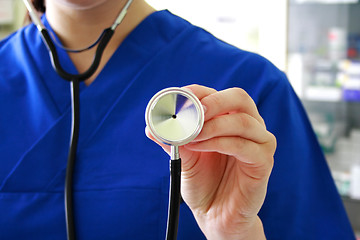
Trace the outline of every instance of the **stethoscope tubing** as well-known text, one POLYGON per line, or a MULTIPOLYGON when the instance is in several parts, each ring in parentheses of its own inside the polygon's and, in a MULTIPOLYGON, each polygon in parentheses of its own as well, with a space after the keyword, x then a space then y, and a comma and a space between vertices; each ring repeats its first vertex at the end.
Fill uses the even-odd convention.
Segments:
POLYGON ((50 56, 53 67, 59 76, 68 81, 73 81, 75 78, 79 81, 83 81, 89 79, 95 72, 98 69, 102 55, 107 45, 112 37, 115 31, 110 28, 105 29, 101 39, 98 45, 91 65, 85 72, 78 74, 72 74, 65 71, 61 65, 59 59, 55 44, 53 42, 47 29, 41 29, 41 35, 49 51, 50 56))
MULTIPOLYGON (((74 200, 73 191, 73 181, 76 158, 77 147, 79 138, 80 124, 80 82, 89 79, 95 72, 98 69, 102 55, 106 47, 113 35, 116 28, 121 22, 125 16, 128 8, 133 0, 128 1, 111 27, 104 30, 100 38, 91 66, 85 72, 78 74, 72 74, 63 69, 60 62, 56 47, 48 31, 37 16, 35 10, 28 0, 23 0, 35 25, 40 33, 43 40, 48 50, 53 68, 60 77, 70 82, 72 118, 71 123, 71 134, 69 151, 68 155, 65 180, 64 195, 66 223, 67 240, 76 240, 76 230, 75 225, 73 204, 74 200)), ((181 189, 181 159, 178 157, 170 159, 170 180, 169 199, 168 214, 166 236, 166 240, 176 240, 177 236, 179 219, 179 212, 181 200, 180 187, 181 189)), ((65 48, 61 48, 67 51, 69 51, 65 48)))
POLYGON ((129 0, 117 18, 113 25, 109 28, 105 29, 101 36, 91 65, 85 72, 78 74, 72 74, 65 71, 61 65, 55 44, 54 44, 48 31, 37 16, 33 6, 28 0, 23 0, 33 21, 37 28, 44 43, 48 50, 53 68, 60 77, 70 82, 71 96, 71 105, 72 112, 70 145, 68 155, 65 180, 64 193, 65 214, 66 224, 67 240, 76 240, 76 233, 73 204, 74 200, 73 193, 73 179, 76 160, 76 155, 79 136, 80 124, 80 82, 90 78, 95 72, 98 69, 102 55, 107 45, 112 37, 116 27, 120 24, 122 20, 125 16, 128 8, 133 0, 129 0))
POLYGON ((179 217, 181 198, 181 158, 176 159, 170 159, 170 179, 169 200, 167 224, 166 240, 176 240, 177 238, 178 229, 179 221, 179 217))
POLYGON ((64 79, 70 82, 72 110, 72 122, 70 144, 67 162, 64 191, 65 213, 66 220, 67 238, 69 240, 75 240, 76 232, 73 205, 74 200, 73 193, 73 179, 77 148, 79 136, 80 122, 80 82, 85 80, 92 76, 98 68, 103 53, 105 48, 113 35, 114 31, 110 28, 105 30, 96 50, 92 64, 86 71, 80 74, 71 74, 67 72, 62 68, 56 48, 51 38, 49 33, 46 29, 42 29, 40 32, 43 39, 49 51, 52 65, 57 74, 64 79))
POLYGON ((74 199, 73 194, 73 180, 76 157, 77 148, 79 136, 80 122, 80 100, 79 81, 75 78, 70 82, 71 88, 72 117, 71 132, 70 144, 67 162, 64 191, 65 211, 66 222, 67 238, 69 240, 75 240, 76 232, 74 217, 73 203, 74 199))
POLYGON ((175 87, 171 87, 163 89, 155 94, 150 100, 146 108, 145 115, 145 121, 150 133, 157 141, 170 146, 170 182, 167 229, 166 236, 166 240, 177 239, 178 226, 179 220, 180 205, 182 200, 181 195, 181 161, 179 147, 192 141, 201 132, 204 122, 204 110, 200 101, 195 94, 183 88, 175 87), (178 131, 184 131, 185 135, 178 134, 178 131), (189 131, 185 131, 186 130, 192 129, 189 131), (185 97, 186 101, 183 100, 185 97))

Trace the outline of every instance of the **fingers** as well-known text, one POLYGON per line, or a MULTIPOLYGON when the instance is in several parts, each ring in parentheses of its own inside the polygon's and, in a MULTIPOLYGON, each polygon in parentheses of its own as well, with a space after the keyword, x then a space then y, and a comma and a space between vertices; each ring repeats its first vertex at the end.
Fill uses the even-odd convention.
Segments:
POLYGON ((232 114, 222 115, 206 121, 200 134, 194 141, 198 142, 210 139, 215 137, 236 136, 256 142, 261 144, 269 141, 269 135, 264 126, 260 123, 254 118, 247 114, 243 113, 236 113, 232 114))
POLYGON ((215 116, 228 113, 237 112, 242 112, 247 114, 251 116, 264 125, 264 122, 259 113, 255 104, 248 94, 243 90, 239 88, 230 88, 232 89, 227 89, 210 95, 202 99, 202 104, 206 106, 208 110, 206 114, 205 120, 210 119, 215 116))
POLYGON ((207 87, 194 84, 193 85, 189 85, 184 87, 184 88, 189 90, 196 95, 199 100, 200 100, 205 97, 209 95, 218 92, 215 89, 207 87))
POLYGON ((258 144, 249 140, 238 137, 232 137, 220 137, 212 138, 208 140, 200 142, 185 145, 185 148, 192 151, 203 152, 217 152, 228 156, 232 156, 237 159, 241 162, 242 168, 247 174, 253 178, 260 179, 269 176, 273 165, 273 154, 275 150, 273 146, 272 141, 264 144, 258 144))
MULTIPOLYGON (((207 109, 205 115, 205 124, 199 136, 194 140, 194 144, 190 144, 187 148, 194 151, 217 152, 245 159, 250 158, 246 161, 254 162, 250 155, 247 155, 248 150, 242 152, 241 148, 244 144, 249 145, 257 144, 262 147, 262 151, 267 152, 266 156, 273 156, 276 146, 276 142, 275 138, 271 133, 267 131, 263 120, 258 111, 254 102, 248 94, 243 90, 239 88, 233 88, 224 90, 219 92, 214 89, 198 85, 191 85, 184 87, 196 95, 207 109), (228 140, 234 140, 234 145, 228 140), (216 144, 220 144, 218 147, 216 144)), ((169 146, 160 143, 147 132, 148 137, 156 142, 163 147, 165 151, 169 152, 169 146)), ((256 149, 256 146, 251 147, 256 149)))
POLYGON ((191 85, 185 87, 194 93, 201 101, 207 110, 205 114, 205 121, 219 115, 236 112, 240 112, 247 113, 258 121, 265 127, 264 121, 260 115, 257 109, 256 105, 250 96, 243 89, 239 88, 229 88, 219 92, 214 89, 197 85, 191 85))

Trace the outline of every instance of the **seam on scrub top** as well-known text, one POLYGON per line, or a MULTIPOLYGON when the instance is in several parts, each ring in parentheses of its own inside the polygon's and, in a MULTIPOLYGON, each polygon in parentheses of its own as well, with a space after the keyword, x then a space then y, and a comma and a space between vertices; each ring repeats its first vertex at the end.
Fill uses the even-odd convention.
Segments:
POLYGON ((9 173, 4 179, 0 186, 0 191, 2 191, 8 180, 13 174, 23 161, 26 155, 31 151, 32 151, 35 146, 52 130, 68 113, 70 111, 67 111, 55 121, 54 124, 50 125, 50 127, 41 135, 39 137, 22 155, 19 159, 15 165, 9 173))

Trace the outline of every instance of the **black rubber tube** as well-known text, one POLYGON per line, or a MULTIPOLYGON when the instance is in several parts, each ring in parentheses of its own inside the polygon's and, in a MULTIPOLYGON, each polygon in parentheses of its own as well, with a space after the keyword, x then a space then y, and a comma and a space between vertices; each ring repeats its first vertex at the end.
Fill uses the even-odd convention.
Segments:
POLYGON ((67 234, 67 240, 75 240, 76 238, 75 226, 73 204, 74 200, 73 195, 73 182, 74 170, 76 159, 77 146, 79 137, 80 119, 80 99, 79 82, 77 79, 73 79, 70 84, 71 85, 72 113, 72 124, 70 144, 67 163, 65 182, 64 194, 66 222, 67 234))
POLYGON ((180 195, 181 185, 181 159, 176 159, 178 160, 170 160, 170 182, 169 199, 168 216, 167 223, 166 240, 176 240, 177 238, 179 218, 179 211, 181 199, 181 193, 180 195))
POLYGON ((101 58, 105 48, 110 40, 114 32, 111 28, 109 28, 104 30, 104 34, 98 44, 92 64, 85 72, 78 74, 72 74, 65 71, 62 67, 60 63, 58 54, 49 34, 46 29, 41 30, 41 35, 49 51, 51 60, 53 67, 60 77, 70 82, 71 86, 72 108, 72 128, 71 133, 70 146, 68 155, 64 191, 65 211, 67 234, 67 240, 75 240, 76 238, 73 204, 73 178, 79 134, 80 122, 80 94, 79 87, 80 81, 84 81, 93 75, 99 66, 101 58))
POLYGON ((77 79, 79 81, 83 81, 87 79, 93 75, 98 68, 103 53, 105 48, 110 40, 114 32, 111 28, 104 29, 104 33, 100 41, 99 41, 93 61, 91 65, 85 72, 78 74, 72 74, 65 71, 62 67, 60 63, 58 54, 56 50, 56 47, 52 40, 50 35, 46 29, 41 29, 41 35, 49 51, 51 60, 53 67, 58 74, 60 76, 64 79, 69 81, 73 81, 73 79, 77 79))

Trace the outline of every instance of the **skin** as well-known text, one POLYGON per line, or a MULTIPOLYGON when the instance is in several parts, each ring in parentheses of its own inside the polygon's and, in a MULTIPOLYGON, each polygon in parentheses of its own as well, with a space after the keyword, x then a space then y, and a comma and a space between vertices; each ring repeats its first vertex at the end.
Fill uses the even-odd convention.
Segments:
MULTIPOLYGON (((79 49, 91 45, 100 35, 104 29, 110 27, 127 1, 125 0, 103 0, 99 1, 95 0, 46 0, 46 14, 49 22, 64 46, 73 49, 79 49)), ((92 77, 84 82, 89 86, 96 78, 118 47, 126 37, 138 24, 155 10, 144 1, 140 0, 134 0, 129 9, 121 25, 118 26, 112 38, 106 48, 104 52, 98 69, 92 77)), ((68 53, 71 59, 79 72, 84 72, 91 64, 96 48, 80 53, 68 53)))
POLYGON ((97 0, 99 1, 85 0, 71 1, 65 0, 58 0, 57 2, 61 5, 66 6, 69 8, 76 10, 88 10, 96 7, 105 3, 108 0, 97 0))
MULTIPOLYGON (((220 91, 198 85, 193 85, 185 87, 194 93, 201 101, 206 110, 205 115, 205 122, 202 132, 194 141, 179 148, 182 160, 182 196, 192 211, 200 227, 208 239, 265 239, 262 223, 258 215, 265 198, 268 181, 273 165, 273 157, 276 147, 276 138, 266 128, 264 121, 259 114, 255 104, 248 94, 243 89, 233 88, 220 91)), ((72 48, 81 48, 90 44, 95 41, 103 29, 110 26, 126 1, 120 0, 47 0, 46 5, 48 21, 65 46, 72 48)), ((91 84, 114 52, 128 34, 145 18, 155 10, 142 0, 134 0, 123 22, 117 29, 105 52, 98 70, 86 83, 91 84)), ((89 67, 94 53, 93 50, 82 53, 69 55, 80 73, 89 67)), ((165 151, 170 152, 169 147, 158 143, 165 151)), ((146 133, 149 138, 156 142, 147 129, 146 133)))

